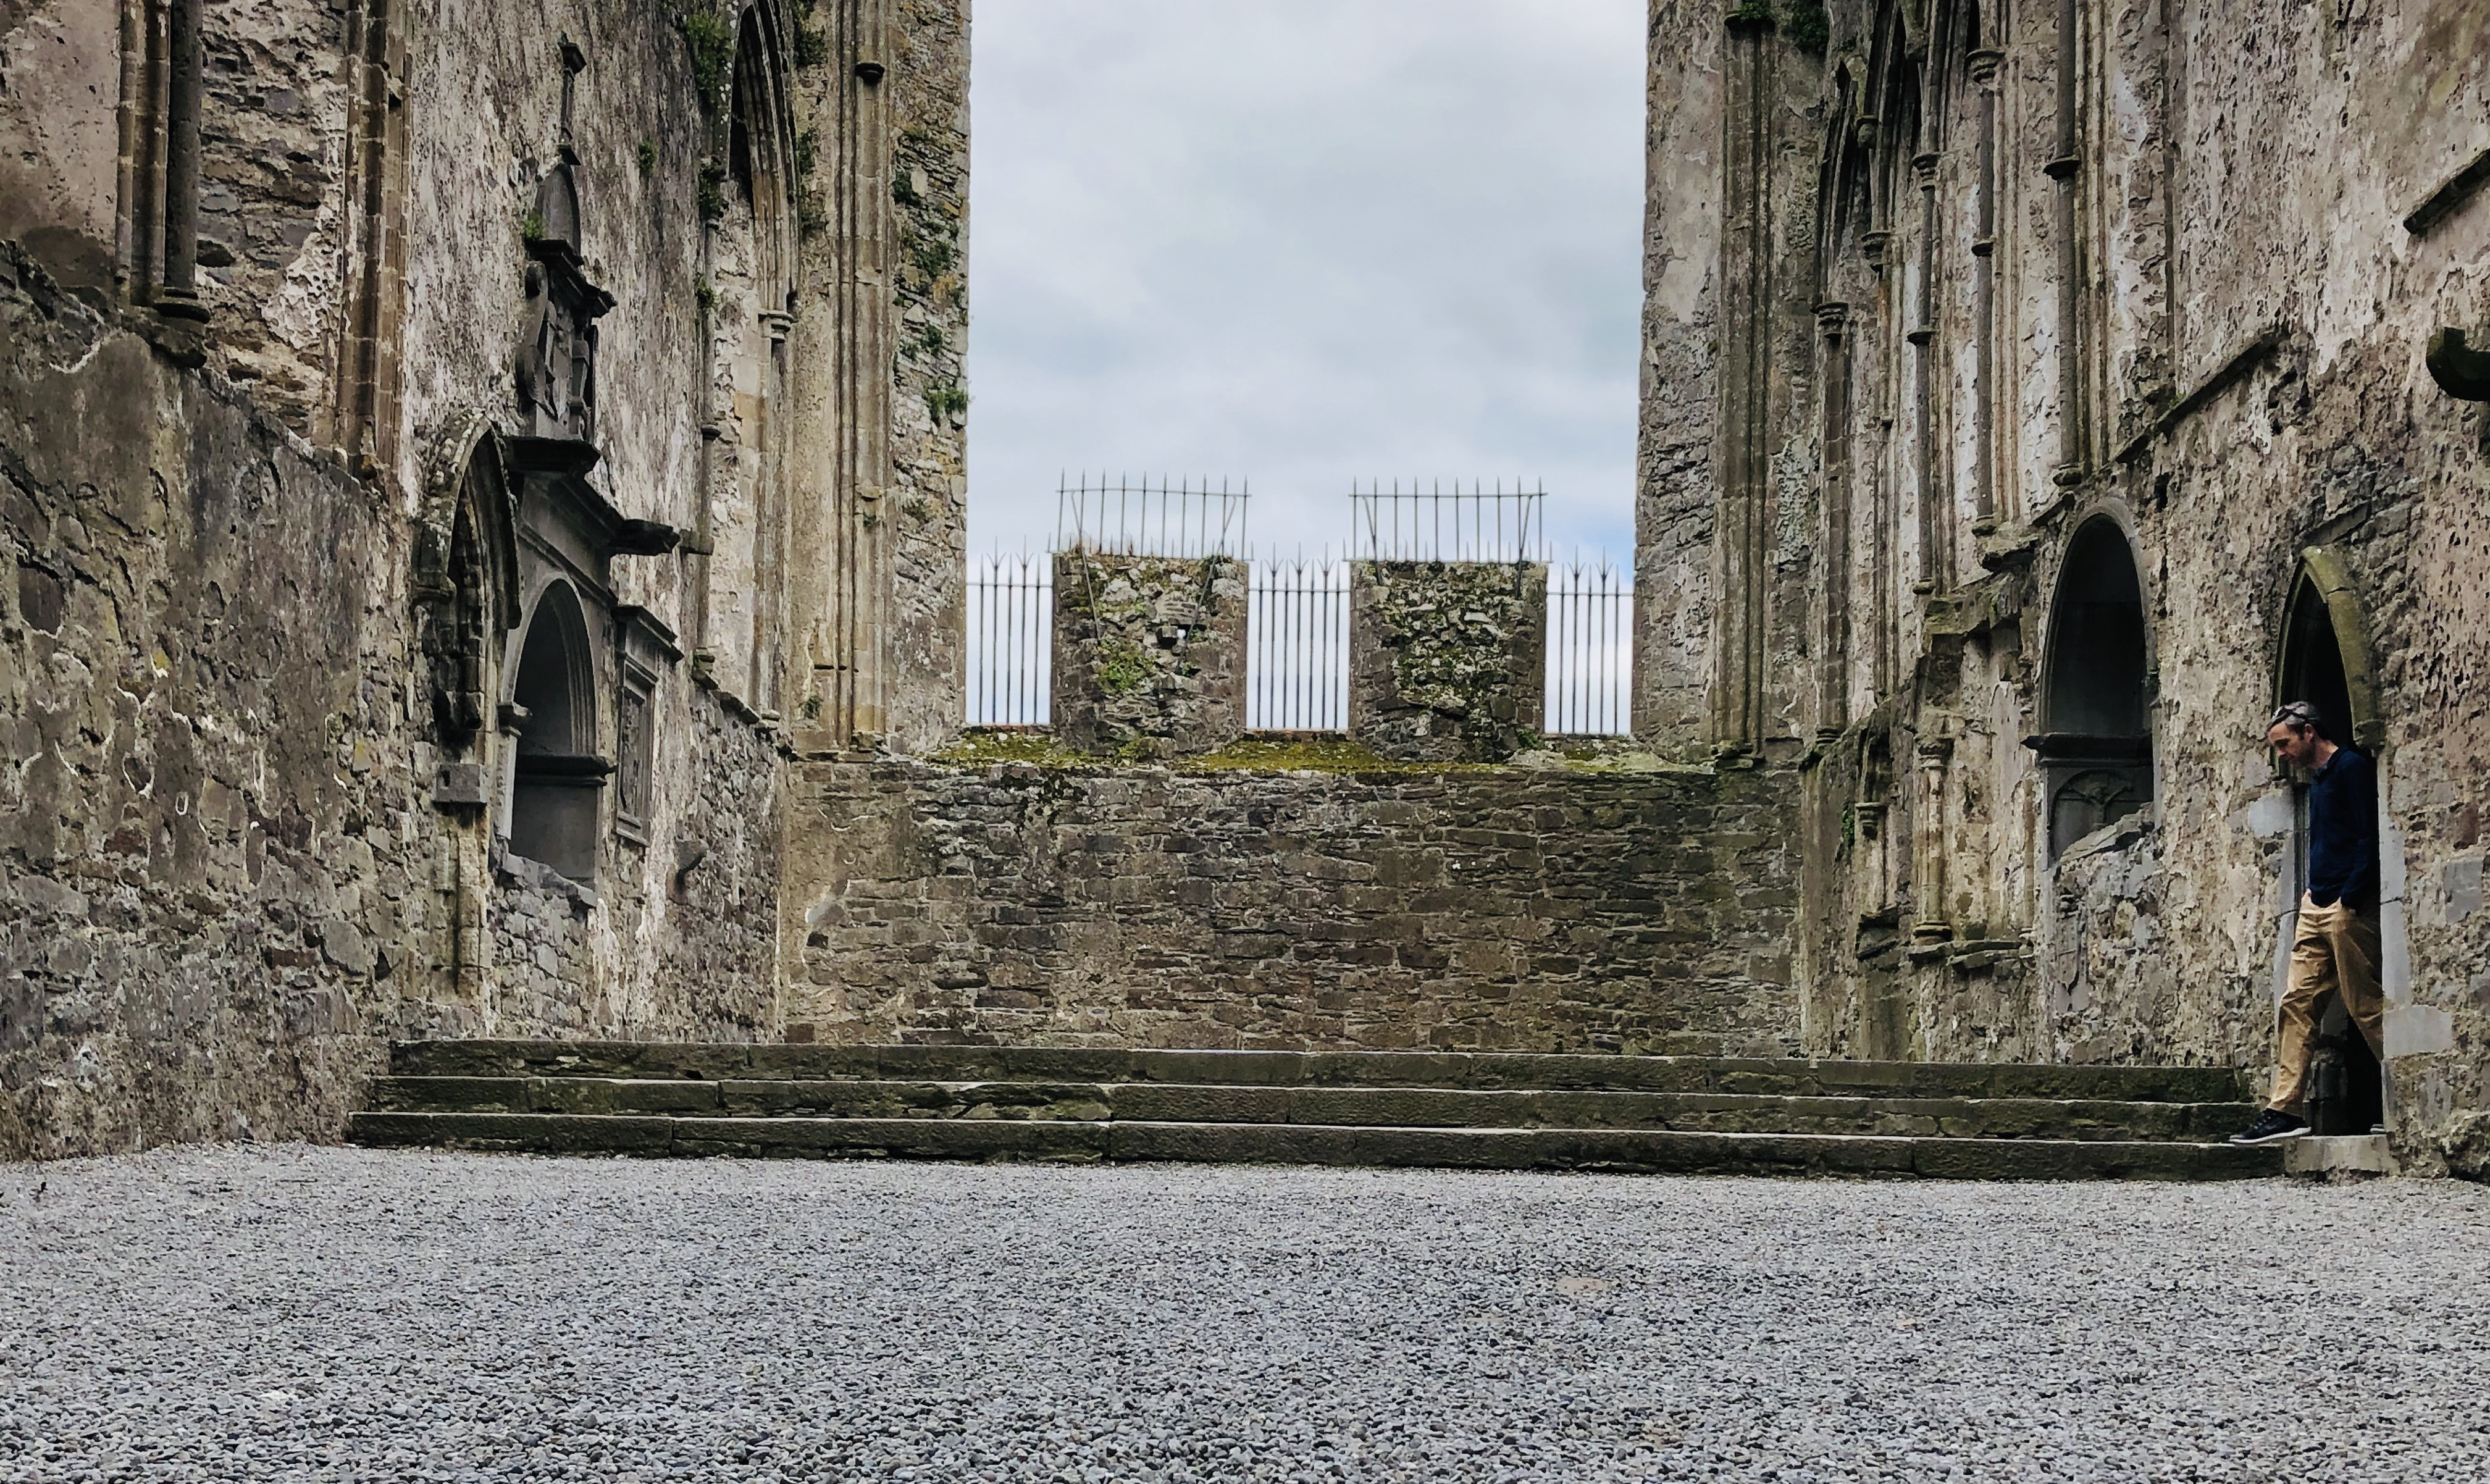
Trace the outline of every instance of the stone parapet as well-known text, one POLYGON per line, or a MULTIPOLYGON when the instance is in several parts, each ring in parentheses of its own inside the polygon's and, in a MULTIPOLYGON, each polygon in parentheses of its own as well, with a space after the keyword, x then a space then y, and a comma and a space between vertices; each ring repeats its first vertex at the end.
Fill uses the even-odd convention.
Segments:
POLYGON ((1075 549, 1055 554, 1052 655, 1053 727, 1062 743, 1084 753, 1131 759, 1212 752, 1242 733, 1245 721, 1247 564, 1225 555, 1194 559, 1110 555, 1075 549))
POLYGON ((1534 744, 1542 727, 1546 680, 1547 571, 1545 564, 1371 560, 1351 567, 1349 637, 1349 727, 1353 736, 1388 759, 1431 762, 1499 762, 1534 744))

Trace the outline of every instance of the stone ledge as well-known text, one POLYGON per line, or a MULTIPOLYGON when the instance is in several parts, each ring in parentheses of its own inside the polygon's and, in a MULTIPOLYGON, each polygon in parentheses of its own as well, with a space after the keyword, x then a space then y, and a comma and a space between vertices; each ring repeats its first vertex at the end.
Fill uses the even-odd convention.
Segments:
POLYGON ((2284 1172, 2295 1177, 2327 1178, 2393 1176, 2400 1173, 2385 1134, 2327 1137, 2305 1136, 2287 1141, 2284 1151, 2284 1172))

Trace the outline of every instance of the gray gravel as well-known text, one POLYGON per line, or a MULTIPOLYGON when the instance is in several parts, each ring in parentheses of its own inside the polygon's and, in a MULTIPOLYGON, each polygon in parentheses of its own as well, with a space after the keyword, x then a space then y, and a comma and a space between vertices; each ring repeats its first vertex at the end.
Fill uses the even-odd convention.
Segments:
POLYGON ((2479 1480, 2490 1475, 2490 1191, 2464 1185, 2001 1186, 1188 1167, 1071 1168, 610 1161, 263 1147, 0 1168, 0 1480, 997 1479, 2479 1480))

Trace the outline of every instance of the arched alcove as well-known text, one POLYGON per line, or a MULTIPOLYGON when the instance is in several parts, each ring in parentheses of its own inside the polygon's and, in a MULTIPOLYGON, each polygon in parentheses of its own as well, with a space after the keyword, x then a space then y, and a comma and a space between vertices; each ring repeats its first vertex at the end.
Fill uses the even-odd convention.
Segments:
POLYGON ((2128 536, 2115 520, 2102 515, 2083 524, 2069 544, 2052 603, 2042 675, 2041 734, 2030 740, 2043 765, 2049 859, 2053 860, 2078 838, 2148 805, 2154 797, 2150 712, 2153 679, 2142 590, 2128 536))
MULTIPOLYGON (((2286 603, 2274 675, 2273 706, 2301 700, 2316 708, 2320 733, 2338 746, 2351 746, 2376 757, 2387 735, 2373 682, 2366 617, 2343 563, 2331 548, 2309 548, 2302 553, 2286 603)), ((2357 1134, 2384 1118, 2385 1081, 2376 1056, 2337 1000, 2329 997, 2321 1010, 2314 1042, 2308 1114, 2320 1134, 2357 1134)), ((2294 903, 2304 887, 2309 820, 2305 789, 2296 791, 2291 847, 2281 866, 2294 903)), ((2381 914, 2401 913, 2402 881, 2398 877, 2380 882, 2389 900, 2380 907, 2381 914)), ((2286 917, 2279 929, 2284 952, 2295 931, 2296 917, 2286 917)))
POLYGON ((575 594, 566 583, 555 582, 539 597, 522 646, 510 700, 526 713, 519 723, 509 827, 509 849, 583 883, 594 878, 602 787, 609 766, 597 752, 594 671, 586 621, 575 594))
POLYGON ((2354 745, 2375 756, 2385 741, 2385 725, 2377 706, 2365 618, 2344 566, 2330 548, 2310 548, 2302 553, 2287 603, 2276 665, 2274 706, 2293 700, 2308 701, 2320 711, 2325 736, 2339 745, 2354 745))

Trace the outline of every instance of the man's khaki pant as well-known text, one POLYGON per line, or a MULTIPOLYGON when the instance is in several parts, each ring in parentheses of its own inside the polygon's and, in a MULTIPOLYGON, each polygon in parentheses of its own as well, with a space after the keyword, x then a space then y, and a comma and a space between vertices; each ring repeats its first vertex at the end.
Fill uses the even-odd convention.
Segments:
POLYGON ((2345 902, 2320 908, 2304 894, 2299 912, 2286 986, 2279 1007, 2277 1065, 2270 1108, 2297 1115, 2301 1112, 2312 1036, 2323 999, 2329 991, 2335 992, 2374 1052, 2383 1059, 2382 1016, 2384 1007, 2379 976, 2380 936, 2376 916, 2358 913, 2345 902))

